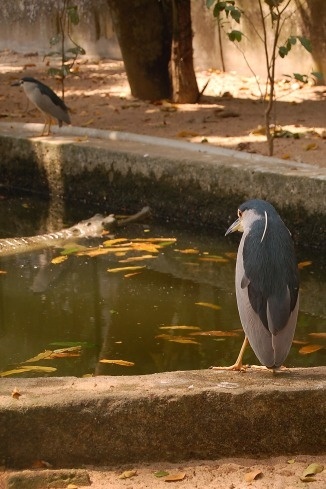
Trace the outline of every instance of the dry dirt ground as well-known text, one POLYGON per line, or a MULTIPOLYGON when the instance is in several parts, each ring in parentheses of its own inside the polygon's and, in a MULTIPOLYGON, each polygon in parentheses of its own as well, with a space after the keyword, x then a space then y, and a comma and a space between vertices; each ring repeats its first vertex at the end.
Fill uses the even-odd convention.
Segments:
MULTIPOLYGON (((73 125, 181 139, 267 155, 265 138, 259 126, 263 124, 263 106, 255 79, 231 73, 222 73, 212 70, 196 73, 200 91, 208 80, 208 85, 199 104, 178 106, 165 101, 146 102, 132 99, 122 61, 85 60, 79 66, 75 76, 66 80, 66 102, 70 109, 73 125)), ((266 459, 227 459, 211 461, 193 461, 177 464, 166 463, 140 464, 126 467, 102 468, 88 468, 93 489, 111 489, 162 488, 170 485, 184 489, 204 488, 219 489, 240 489, 250 487, 257 489, 294 489, 301 488, 326 489, 326 470, 316 475, 314 482, 302 482, 299 477, 310 463, 318 462, 326 466, 326 456, 319 457, 306 455, 290 456, 266 459), (156 477, 159 470, 183 480, 166 482, 166 476, 156 477), (137 471, 135 476, 123 479, 118 478, 126 470, 137 471), (245 477, 253 477, 254 471, 258 471, 257 478, 249 482, 245 477)), ((281 126, 287 136, 275 140, 275 156, 326 168, 326 87, 289 83, 285 78, 277 82, 276 122, 281 126)), ((41 57, 34 54, 22 56, 9 51, 0 53, 0 116, 4 121, 43 122, 42 115, 28 103, 22 89, 10 86, 12 82, 23 76, 34 76, 49 85, 60 95, 60 88, 56 80, 49 78, 46 73, 48 67, 41 57)))
MULTIPOLYGON (((198 85, 200 90, 208 83, 199 104, 174 105, 166 101, 142 101, 132 98, 122 61, 84 59, 76 67, 75 76, 69 77, 66 81, 65 101, 71 111, 72 125, 137 133, 170 138, 175 138, 267 155, 267 146, 262 127, 264 123, 264 106, 259 96, 265 89, 264 82, 260 79, 260 89, 254 77, 241 76, 235 73, 222 73, 215 70, 209 70, 197 72, 198 85)), ((290 81, 285 76, 276 82, 277 100, 275 107, 275 121, 283 137, 276 138, 274 156, 286 159, 320 166, 326 169, 326 87, 290 81)), ((34 53, 22 56, 10 51, 1 51, 0 56, 0 118, 5 121, 43 122, 42 115, 28 103, 22 88, 11 87, 11 83, 23 76, 34 76, 49 85, 60 95, 60 87, 57 81, 47 75, 47 69, 51 66, 56 66, 55 60, 46 60, 34 53)))

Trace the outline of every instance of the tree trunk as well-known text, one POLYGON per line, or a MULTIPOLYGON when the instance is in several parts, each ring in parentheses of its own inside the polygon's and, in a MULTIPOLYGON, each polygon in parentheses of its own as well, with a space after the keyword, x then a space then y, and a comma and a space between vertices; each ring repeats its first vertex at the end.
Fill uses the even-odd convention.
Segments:
POLYGON ((172 0, 172 11, 173 19, 172 24, 173 28, 172 41, 171 70, 173 93, 173 101, 177 103, 198 103, 199 93, 193 65, 193 58, 191 16, 191 4, 190 0, 172 0))
POLYGON ((157 100, 171 97, 171 82, 169 72, 169 64, 171 53, 171 6, 169 1, 149 0, 108 0, 114 26, 121 50, 132 95, 143 100, 157 100))

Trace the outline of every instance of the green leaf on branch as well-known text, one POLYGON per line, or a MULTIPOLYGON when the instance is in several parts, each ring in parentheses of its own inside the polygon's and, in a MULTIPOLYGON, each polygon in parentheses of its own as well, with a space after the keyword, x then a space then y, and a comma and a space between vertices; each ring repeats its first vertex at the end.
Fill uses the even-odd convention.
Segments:
POLYGON ((308 76, 304 74, 297 73, 293 73, 293 75, 294 79, 295 79, 302 82, 303 83, 307 83, 308 81, 308 76))
POLYGON ((86 52, 81 46, 77 45, 76 47, 70 48, 66 50, 66 52, 70 52, 76 55, 80 54, 85 55, 86 53, 86 52))
POLYGON ((312 48, 310 40, 306 38, 301 36, 297 36, 297 37, 301 44, 307 51, 311 53, 312 52, 312 48))
POLYGON ((230 41, 235 42, 235 41, 240 42, 242 39, 243 34, 242 32, 237 30, 233 30, 227 34, 228 36, 230 41))
POLYGON ((287 47, 285 46, 281 46, 279 49, 279 54, 281 58, 283 58, 287 55, 289 51, 287 47))
POLYGON ((67 8, 67 14, 70 21, 73 25, 78 25, 79 23, 79 19, 78 10, 77 6, 71 6, 67 8))
POLYGON ((226 2, 217 2, 214 7, 213 12, 214 17, 219 17, 220 13, 225 10, 226 6, 226 2))

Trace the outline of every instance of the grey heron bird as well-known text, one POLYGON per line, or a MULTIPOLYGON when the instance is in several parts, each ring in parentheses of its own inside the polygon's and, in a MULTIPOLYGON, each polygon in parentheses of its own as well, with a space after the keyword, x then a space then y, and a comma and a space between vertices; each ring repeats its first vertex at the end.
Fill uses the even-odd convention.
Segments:
POLYGON ((243 203, 238 210, 238 219, 226 230, 226 235, 235 231, 239 231, 243 233, 238 249, 236 265, 235 284, 237 303, 240 318, 245 334, 245 339, 236 362, 232 367, 211 367, 215 369, 228 369, 239 370, 243 368, 242 357, 248 341, 261 364, 270 369, 276 369, 282 366, 290 350, 296 326, 299 304, 299 280, 298 269, 292 237, 289 231, 273 206, 264 200, 254 199, 243 203))
POLYGON ((67 107, 62 99, 56 95, 56 94, 52 89, 35 78, 29 77, 24 77, 16 82, 12 83, 12 86, 22 86, 27 97, 42 113, 45 117, 45 124, 41 136, 50 134, 51 123, 53 118, 57 119, 59 127, 61 127, 64 121, 67 125, 71 124, 70 118, 67 107), (45 134, 45 129, 48 124, 48 130, 45 134))

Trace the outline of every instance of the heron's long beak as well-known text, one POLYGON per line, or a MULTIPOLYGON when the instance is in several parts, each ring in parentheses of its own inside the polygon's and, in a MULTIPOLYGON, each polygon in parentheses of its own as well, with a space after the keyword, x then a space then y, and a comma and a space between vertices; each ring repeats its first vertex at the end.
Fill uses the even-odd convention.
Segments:
POLYGON ((225 234, 225 236, 236 231, 243 232, 243 230, 242 221, 240 217, 228 228, 228 229, 225 234))

